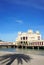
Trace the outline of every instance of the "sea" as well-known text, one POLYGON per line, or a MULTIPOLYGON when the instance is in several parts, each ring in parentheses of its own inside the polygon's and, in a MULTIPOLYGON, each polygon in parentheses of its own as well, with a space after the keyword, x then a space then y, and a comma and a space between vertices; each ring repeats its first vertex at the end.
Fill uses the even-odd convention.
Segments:
POLYGON ((0 53, 1 51, 8 52, 15 52, 28 54, 40 55, 44 56, 44 50, 40 50, 34 49, 24 49, 12 48, 0 48, 0 53))

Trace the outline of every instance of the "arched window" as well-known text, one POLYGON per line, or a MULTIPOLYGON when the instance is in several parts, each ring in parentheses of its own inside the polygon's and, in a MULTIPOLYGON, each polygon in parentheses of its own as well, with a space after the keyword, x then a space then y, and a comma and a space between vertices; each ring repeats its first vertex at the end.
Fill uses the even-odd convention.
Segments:
POLYGON ((27 36, 26 39, 27 41, 27 36))
POLYGON ((23 37, 23 40, 25 40, 25 37, 23 37))
POLYGON ((22 36, 21 39, 22 41, 22 36))
POLYGON ((23 43, 21 40, 21 45, 23 43))

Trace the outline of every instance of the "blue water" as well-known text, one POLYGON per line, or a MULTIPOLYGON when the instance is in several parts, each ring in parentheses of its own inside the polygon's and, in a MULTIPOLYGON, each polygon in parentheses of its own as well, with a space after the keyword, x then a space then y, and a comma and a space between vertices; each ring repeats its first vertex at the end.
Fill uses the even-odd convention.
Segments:
POLYGON ((31 54, 40 55, 44 56, 44 50, 39 50, 27 49, 21 49, 9 48, 0 48, 0 51, 11 52, 16 52, 20 53, 31 54))
POLYGON ((16 52, 16 49, 14 48, 0 48, 0 51, 4 51, 7 52, 5 51, 10 52, 16 52))

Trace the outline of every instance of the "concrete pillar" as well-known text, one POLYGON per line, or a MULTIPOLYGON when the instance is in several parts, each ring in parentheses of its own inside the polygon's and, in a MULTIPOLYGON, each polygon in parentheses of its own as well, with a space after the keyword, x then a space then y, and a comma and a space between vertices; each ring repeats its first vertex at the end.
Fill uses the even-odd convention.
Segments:
POLYGON ((34 51, 34 47, 32 47, 33 49, 34 51))
POLYGON ((22 47, 23 50, 23 43, 21 47, 22 47))
POLYGON ((39 46, 38 49, 39 51, 39 46))
POLYGON ((19 48, 19 45, 16 45, 16 48, 19 48))
POLYGON ((25 49, 27 49, 27 46, 25 46, 25 49))
POLYGON ((5 47, 8 48, 8 46, 5 47))

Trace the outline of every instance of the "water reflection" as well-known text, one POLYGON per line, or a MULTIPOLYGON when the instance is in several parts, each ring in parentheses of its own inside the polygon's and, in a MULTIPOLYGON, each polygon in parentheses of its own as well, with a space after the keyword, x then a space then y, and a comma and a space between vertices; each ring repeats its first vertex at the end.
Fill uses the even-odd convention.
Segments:
POLYGON ((21 53, 28 54, 40 55, 44 55, 44 50, 39 50, 27 49, 17 49, 17 52, 21 53))
POLYGON ((0 51, 11 52, 16 52, 25 54, 29 54, 40 55, 44 55, 44 50, 39 50, 27 49, 20 49, 16 48, 18 49, 12 48, 5 48, 7 49, 3 48, 5 49, 1 48, 0 47, 0 51))

